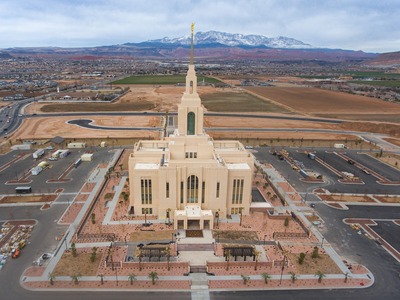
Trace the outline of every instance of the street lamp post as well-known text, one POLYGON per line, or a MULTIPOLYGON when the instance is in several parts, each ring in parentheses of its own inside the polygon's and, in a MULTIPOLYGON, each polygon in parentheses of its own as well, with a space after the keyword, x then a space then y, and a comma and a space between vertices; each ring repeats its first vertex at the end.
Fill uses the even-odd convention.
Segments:
POLYGON ((118 268, 117 267, 115 268, 116 274, 116 284, 118 287, 118 271, 117 273, 118 268))
POLYGON ((324 237, 322 237, 321 246, 322 249, 323 247, 324 237))

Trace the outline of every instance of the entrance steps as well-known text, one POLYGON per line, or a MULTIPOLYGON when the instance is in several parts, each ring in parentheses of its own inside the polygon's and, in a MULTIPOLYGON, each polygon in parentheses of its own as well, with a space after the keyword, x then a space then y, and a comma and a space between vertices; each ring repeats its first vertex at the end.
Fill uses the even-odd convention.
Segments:
POLYGON ((208 290, 208 281, 206 273, 190 273, 189 278, 190 276, 191 282, 191 290, 208 290))

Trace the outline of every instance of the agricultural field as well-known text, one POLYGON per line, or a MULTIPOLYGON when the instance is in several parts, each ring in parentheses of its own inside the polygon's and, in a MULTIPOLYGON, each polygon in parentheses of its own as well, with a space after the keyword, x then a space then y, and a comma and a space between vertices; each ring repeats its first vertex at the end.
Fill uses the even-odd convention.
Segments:
POLYGON ((279 105, 272 102, 263 100, 257 97, 247 93, 243 92, 215 92, 201 95, 202 103, 209 111, 220 112, 262 112, 285 113, 289 113, 289 111, 279 105))
POLYGON ((299 113, 336 118, 345 118, 348 113, 351 119, 357 118, 356 116, 363 115, 374 116, 376 119, 378 115, 380 120, 385 121, 386 114, 391 119, 400 114, 400 105, 393 103, 383 101, 362 96, 324 90, 314 88, 296 87, 247 87, 246 89, 276 103, 281 104, 299 113))
MULTIPOLYGON (((159 84, 170 84, 185 83, 186 75, 152 75, 150 76, 146 75, 141 76, 130 76, 123 79, 112 82, 111 84, 152 84, 150 85, 159 84)), ((207 83, 214 83, 221 82, 217 79, 204 76, 198 76, 198 82, 203 81, 207 83)))

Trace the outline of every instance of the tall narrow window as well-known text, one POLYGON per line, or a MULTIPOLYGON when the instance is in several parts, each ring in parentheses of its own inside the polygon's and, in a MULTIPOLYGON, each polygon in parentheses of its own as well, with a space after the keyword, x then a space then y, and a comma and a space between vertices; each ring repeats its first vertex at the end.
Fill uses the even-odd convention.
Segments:
POLYGON ((187 135, 194 135, 195 133, 195 113, 193 112, 189 112, 187 116, 187 135))
POLYGON ((203 180, 202 185, 202 203, 205 203, 205 183, 203 180))
POLYGON ((220 184, 221 183, 217 182, 216 193, 216 198, 219 198, 220 192, 220 184))
POLYGON ((141 179, 141 198, 142 204, 152 204, 152 184, 151 179, 141 179))
POLYGON ((192 175, 187 178, 187 202, 190 203, 198 203, 198 177, 194 175, 192 175))
POLYGON ((169 198, 169 182, 166 182, 166 198, 169 198))
POLYGON ((190 81, 190 94, 194 93, 193 92, 193 81, 190 81))
POLYGON ((244 180, 242 179, 235 179, 233 180, 232 197, 232 204, 242 204, 243 196, 243 192, 244 180))
POLYGON ((183 205, 184 201, 184 183, 185 182, 181 181, 180 188, 180 203, 182 203, 183 205))

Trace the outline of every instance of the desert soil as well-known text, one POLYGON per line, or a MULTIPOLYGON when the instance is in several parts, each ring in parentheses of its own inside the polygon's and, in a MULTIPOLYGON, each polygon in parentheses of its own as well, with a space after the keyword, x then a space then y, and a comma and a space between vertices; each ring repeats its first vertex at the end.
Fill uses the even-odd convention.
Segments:
MULTIPOLYGON (((249 112, 254 109, 247 109, 249 101, 257 107, 258 112, 279 115, 296 112, 300 114, 321 114, 327 112, 339 115, 350 111, 359 115, 367 115, 374 114, 378 111, 389 116, 400 113, 400 106, 395 104, 360 96, 321 90, 312 88, 290 87, 284 85, 280 87, 252 87, 247 89, 254 95, 244 94, 241 88, 217 88, 200 86, 198 90, 199 94, 207 108, 222 111, 227 109, 231 111, 245 111, 249 112)), ((30 118, 25 120, 20 128, 13 136, 23 139, 44 139, 58 135, 68 138, 76 137, 78 132, 81 138, 105 138, 110 136, 120 138, 160 139, 160 133, 151 131, 129 131, 84 129, 74 125, 65 124, 69 120, 78 118, 65 116, 64 117, 30 118)), ((136 110, 141 107, 141 103, 151 104, 147 110, 158 111, 176 111, 185 87, 164 85, 159 86, 137 85, 130 85, 130 91, 114 104, 108 104, 107 111, 127 111, 136 110)), ((399 134, 400 130, 398 126, 392 124, 376 125, 378 124, 367 125, 363 122, 355 122, 336 125, 302 121, 237 118, 229 118, 229 124, 226 118, 218 117, 205 117, 205 127, 244 127, 267 128, 317 128, 361 130, 377 132, 399 134)), ((232 138, 239 139, 243 137, 250 138, 274 138, 278 136, 282 139, 293 138, 336 140, 353 139, 348 135, 293 132, 265 133, 256 133, 238 132, 233 136, 231 132, 209 132, 213 138, 232 138)), ((160 126, 163 120, 159 117, 99 116, 89 116, 97 125, 122 127, 149 127, 160 126)), ((47 111, 59 111, 68 106, 70 111, 77 110, 81 107, 85 107, 84 111, 99 111, 90 104, 77 104, 73 107, 69 104, 58 104, 54 106, 42 102, 31 105, 25 109, 25 114, 43 113, 43 109, 47 111)))

